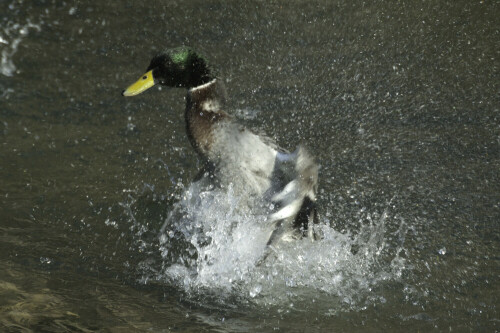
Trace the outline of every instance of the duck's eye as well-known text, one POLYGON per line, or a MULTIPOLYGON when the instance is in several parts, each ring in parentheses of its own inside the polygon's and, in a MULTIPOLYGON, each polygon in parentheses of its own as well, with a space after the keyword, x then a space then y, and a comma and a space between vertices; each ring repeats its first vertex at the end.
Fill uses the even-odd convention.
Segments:
POLYGON ((145 75, 141 78, 144 80, 148 79, 147 78, 147 75, 145 75))

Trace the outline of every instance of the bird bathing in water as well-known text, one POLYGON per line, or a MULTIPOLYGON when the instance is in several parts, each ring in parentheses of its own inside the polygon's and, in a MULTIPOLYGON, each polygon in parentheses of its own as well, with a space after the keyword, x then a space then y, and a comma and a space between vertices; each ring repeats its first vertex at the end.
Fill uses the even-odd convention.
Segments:
POLYGON ((187 47, 181 47, 168 50, 152 59, 145 73, 138 80, 122 92, 123 96, 135 96, 156 85, 160 85, 187 89, 185 116, 187 135, 191 144, 205 165, 194 181, 225 189, 231 186, 241 203, 261 207, 268 207, 266 221, 270 226, 265 249, 261 256, 260 263, 269 255, 273 245, 283 239, 296 239, 307 237, 313 240, 318 238, 318 217, 316 209, 316 196, 318 177, 318 166, 304 147, 300 146, 292 154, 278 147, 267 137, 259 135, 239 124, 231 114, 227 112, 225 105, 227 98, 223 82, 213 74, 204 57, 187 47))

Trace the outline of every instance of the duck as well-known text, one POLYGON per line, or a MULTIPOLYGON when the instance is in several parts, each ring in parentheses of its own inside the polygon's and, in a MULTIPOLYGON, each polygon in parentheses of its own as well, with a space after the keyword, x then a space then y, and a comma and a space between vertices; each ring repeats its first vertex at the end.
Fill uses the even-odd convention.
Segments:
POLYGON ((316 201, 318 184, 318 165, 305 147, 301 144, 291 153, 279 147, 268 137, 244 126, 227 110, 227 93, 223 82, 210 67, 205 57, 189 47, 183 46, 168 49, 152 58, 144 74, 134 83, 123 90, 122 95, 126 97, 136 96, 157 85, 176 88, 187 89, 186 106, 184 113, 187 138, 204 166, 194 181, 204 181, 220 188, 231 186, 237 194, 254 200, 243 200, 258 205, 269 207, 265 222, 270 226, 264 250, 259 263, 264 261, 274 249, 275 244, 284 239, 289 240, 307 238, 314 240, 321 238, 316 201))

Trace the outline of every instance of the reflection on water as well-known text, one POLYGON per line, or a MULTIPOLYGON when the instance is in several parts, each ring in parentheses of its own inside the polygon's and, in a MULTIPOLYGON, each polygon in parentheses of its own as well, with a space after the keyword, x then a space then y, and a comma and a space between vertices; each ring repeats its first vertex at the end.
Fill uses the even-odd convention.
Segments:
MULTIPOLYGON (((168 302, 158 303, 156 299, 157 294, 145 289, 139 290, 133 290, 114 279, 103 281, 104 280, 86 275, 84 279, 73 274, 59 274, 46 268, 39 271, 32 271, 22 267, 16 267, 10 264, 6 265, 7 269, 3 271, 0 277, 0 293, 1 297, 0 312, 0 318, 2 330, 8 332, 29 331, 28 328, 35 332, 91 332, 100 331, 103 327, 111 331, 128 331, 133 330, 146 331, 154 327, 160 330, 168 329, 193 330, 207 325, 204 319, 191 310, 178 305, 174 309, 168 302), (191 317, 190 321, 186 323, 186 318, 191 317)), ((163 299, 168 300, 168 296, 163 299)))
POLYGON ((268 3, 195 1, 186 3, 86 2, 2 1, 0 9, 0 149, 0 331, 226 331, 407 331, 498 331, 498 269, 500 201, 500 134, 498 102, 498 4, 494 2, 447 1, 362 3, 357 1, 268 3), (202 51, 223 76, 236 113, 248 126, 260 128, 288 149, 303 141, 321 163, 320 202, 325 239, 316 243, 302 241, 280 244, 268 262, 257 268, 254 263, 262 226, 258 217, 233 210, 235 201, 230 192, 204 191, 189 185, 201 166, 184 135, 184 91, 155 89, 131 102, 120 97, 121 89, 146 67, 151 56, 165 47, 188 44, 202 51), (158 237, 162 224, 175 209, 179 215, 162 239, 158 237))
POLYGON ((4 267, 10 267, 3 272, 2 280, 5 279, 18 282, 17 284, 5 281, 0 281, 0 294, 2 297, 2 304, 0 308, 0 320, 2 323, 2 327, 8 331, 24 331, 26 327, 30 327, 35 330, 40 331, 47 327, 57 328, 68 331, 77 330, 84 332, 91 332, 80 326, 75 320, 79 316, 67 310, 67 306, 62 298, 57 296, 46 287, 46 280, 39 276, 34 282, 35 286, 30 286, 26 288, 20 278, 26 274, 26 272, 12 270, 11 266, 4 263, 4 267))

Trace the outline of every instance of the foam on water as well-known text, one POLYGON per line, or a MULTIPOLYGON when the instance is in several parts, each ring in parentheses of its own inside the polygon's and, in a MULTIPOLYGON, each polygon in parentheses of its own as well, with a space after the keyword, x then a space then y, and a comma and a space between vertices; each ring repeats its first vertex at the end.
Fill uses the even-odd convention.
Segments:
POLYGON ((271 227, 265 224, 265 212, 257 213, 241 203, 231 187, 227 190, 217 189, 204 190, 200 183, 193 183, 184 193, 164 225, 164 232, 160 238, 163 267, 157 278, 180 287, 190 294, 214 295, 221 300, 235 295, 259 303, 280 305, 298 298, 313 299, 325 294, 352 308, 361 307, 368 296, 371 302, 385 302, 382 295, 373 295, 371 291, 381 282, 399 279, 405 267, 405 259, 400 256, 406 231, 404 222, 399 222, 398 236, 399 244, 388 244, 386 226, 389 215, 387 211, 382 214, 367 214, 367 224, 355 235, 338 232, 330 227, 330 220, 322 218, 324 238, 318 242, 307 239, 279 242, 273 249, 273 253, 260 265, 256 264, 263 252, 271 227))

